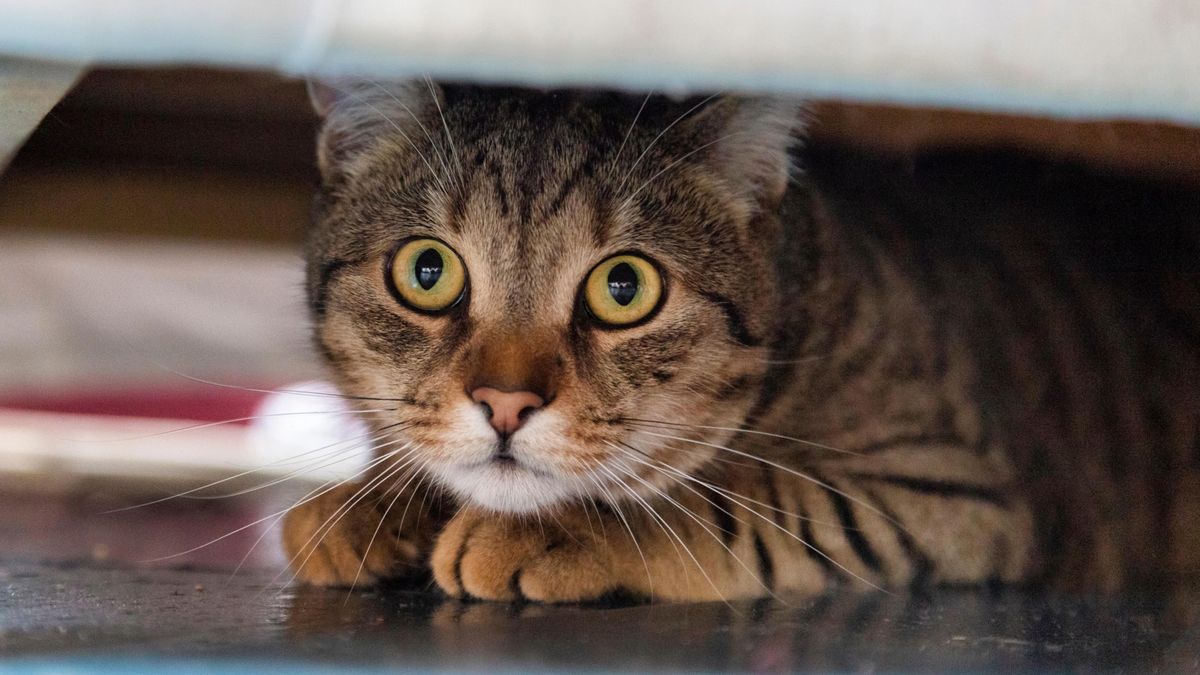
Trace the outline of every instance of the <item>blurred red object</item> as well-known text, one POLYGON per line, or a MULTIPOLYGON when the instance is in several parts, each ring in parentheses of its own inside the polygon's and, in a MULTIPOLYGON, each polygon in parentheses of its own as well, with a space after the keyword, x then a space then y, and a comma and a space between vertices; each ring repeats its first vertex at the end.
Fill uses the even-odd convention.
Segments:
MULTIPOLYGON (((0 408, 79 415, 95 415, 186 420, 209 422, 239 419, 252 415, 267 394, 237 389, 198 386, 193 387, 162 389, 137 389, 106 391, 62 391, 45 393, 41 392, 24 394, 7 393, 0 397, 0 408)), ((269 385, 254 388, 268 390, 273 388, 269 385)), ((232 424, 246 424, 246 421, 239 421, 232 424)))

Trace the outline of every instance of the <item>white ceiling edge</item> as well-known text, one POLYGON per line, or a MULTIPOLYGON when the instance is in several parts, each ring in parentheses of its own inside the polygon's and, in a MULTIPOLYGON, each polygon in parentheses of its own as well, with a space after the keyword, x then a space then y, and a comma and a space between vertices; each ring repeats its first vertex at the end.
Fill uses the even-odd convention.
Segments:
POLYGON ((824 98, 997 110, 1082 118, 1140 118, 1200 124, 1200 0, 775 0, 208 0, 203 3, 165 3, 158 0, 0 0, 0 54, 96 63, 137 65, 206 64, 272 70, 294 75, 358 74, 379 79, 420 75, 548 85, 583 84, 683 92, 693 90, 785 91, 824 98))

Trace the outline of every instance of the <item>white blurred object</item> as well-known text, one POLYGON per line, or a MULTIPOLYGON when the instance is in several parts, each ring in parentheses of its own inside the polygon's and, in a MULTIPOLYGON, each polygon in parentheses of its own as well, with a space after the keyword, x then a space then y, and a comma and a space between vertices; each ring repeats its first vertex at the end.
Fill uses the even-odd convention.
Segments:
POLYGON ((359 415, 343 402, 334 386, 323 381, 307 381, 283 387, 265 398, 256 411, 247 436, 248 445, 255 456, 275 467, 277 472, 300 472, 309 480, 328 481, 354 476, 367 462, 370 456, 371 432, 359 415))
POLYGON ((106 480, 193 489, 215 481, 219 483, 199 494, 228 494, 256 486, 280 484, 304 492, 315 484, 353 478, 370 458, 370 432, 357 415, 349 412, 331 385, 316 380, 289 386, 263 398, 250 425, 205 423, 182 419, 161 419, 0 409, 0 489, 67 493, 86 481, 106 480))
POLYGON ((297 74, 359 74, 383 78, 418 75, 548 84, 601 84, 675 91, 686 89, 777 90, 822 97, 1020 111, 1082 117, 1154 118, 1200 123, 1200 3, 1195 0, 920 0, 785 0, 309 0, 211 0, 201 3, 166 3, 155 0, 0 0, 0 54, 90 62, 152 65, 190 63, 262 68, 297 74))
MULTIPOLYGON (((83 481, 98 479, 113 479, 169 484, 186 484, 189 489, 257 467, 262 463, 246 449, 244 428, 233 426, 209 426, 184 430, 198 423, 188 420, 136 418, 11 410, 0 408, 0 484, 9 489, 67 492, 83 481)), ((221 486, 227 491, 247 484, 254 476, 245 480, 231 481, 221 486)))

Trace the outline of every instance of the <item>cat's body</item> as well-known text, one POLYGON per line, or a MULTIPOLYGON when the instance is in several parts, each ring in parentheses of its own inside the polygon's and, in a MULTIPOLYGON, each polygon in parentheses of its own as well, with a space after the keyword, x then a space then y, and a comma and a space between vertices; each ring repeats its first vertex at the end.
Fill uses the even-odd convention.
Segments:
POLYGON ((319 342, 344 391, 365 408, 396 407, 370 416, 380 435, 379 461, 359 484, 338 488, 298 505, 286 522, 285 543, 301 579, 349 585, 428 566, 447 593, 494 599, 585 600, 618 591, 662 599, 714 599, 821 590, 837 579, 877 586, 1052 579, 1068 585, 1109 588, 1167 571, 1197 547, 1184 520, 1195 496, 1181 491, 1200 465, 1200 293, 1187 256, 1152 267, 1124 256, 1097 259, 1094 240, 1131 235, 1105 230, 1082 242, 1015 212, 984 219, 856 205, 787 182, 798 111, 783 101, 720 99, 682 107, 638 98, 475 89, 358 85, 330 98, 322 149, 325 190, 310 248, 310 289, 319 342), (447 247, 466 271, 458 298, 433 312, 409 306, 391 271, 412 242, 447 247), (628 324, 606 323, 591 294, 594 271, 625 256, 662 278, 657 303, 628 324), (533 403, 502 412, 517 393, 533 403))

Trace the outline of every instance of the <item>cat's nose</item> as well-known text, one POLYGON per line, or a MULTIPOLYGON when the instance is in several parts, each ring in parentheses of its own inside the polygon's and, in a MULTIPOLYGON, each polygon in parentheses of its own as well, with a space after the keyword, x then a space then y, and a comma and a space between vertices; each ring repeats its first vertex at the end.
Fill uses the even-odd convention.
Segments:
POLYGON ((508 437, 519 429, 530 415, 545 405, 544 399, 533 392, 525 391, 506 392, 490 387, 478 387, 471 392, 471 397, 475 402, 483 405, 488 415, 490 424, 502 438, 508 437))

